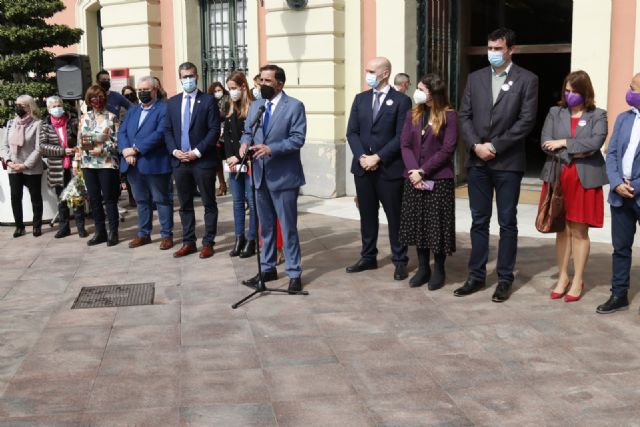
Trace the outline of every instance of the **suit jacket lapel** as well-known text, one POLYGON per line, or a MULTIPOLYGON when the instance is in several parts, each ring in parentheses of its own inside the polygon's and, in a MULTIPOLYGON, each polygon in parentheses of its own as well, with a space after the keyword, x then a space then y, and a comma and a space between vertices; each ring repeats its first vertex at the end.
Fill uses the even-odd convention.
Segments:
POLYGON ((135 124, 137 128, 136 130, 136 134, 147 125, 147 124, 155 113, 156 107, 155 103, 148 112, 144 120, 140 126, 138 126, 139 121, 142 114, 143 109, 139 106, 135 108, 139 109, 135 115, 136 117, 135 124))
MULTIPOLYGON (((272 110, 270 120, 268 126, 265 133, 265 138, 269 134, 275 123, 277 118, 282 115, 282 111, 286 108, 288 102, 288 98, 286 94, 282 91, 282 95, 276 107, 272 110)), ((265 104, 266 107, 266 101, 265 104)))
POLYGON ((571 138, 571 115, 568 109, 566 108, 561 108, 559 114, 559 119, 561 123, 562 129, 562 133, 561 131, 560 135, 566 135, 566 138, 571 138))
MULTIPOLYGON (((506 77, 505 82, 507 86, 509 82, 514 80, 518 74, 516 65, 512 64, 509 72, 506 77)), ((493 105, 494 109, 500 102, 505 95, 507 91, 504 90, 503 91, 501 87, 496 101, 493 105)), ((491 91, 491 99, 493 99, 492 88, 491 91)), ((493 78, 492 76, 489 77, 493 78)))
POLYGON ((203 94, 200 90, 198 90, 195 99, 193 100, 194 104, 191 112, 190 121, 190 128, 194 123, 194 119, 199 110, 199 106, 201 102, 201 98, 203 94))
POLYGON ((490 111, 493 107, 492 80, 492 72, 491 67, 486 67, 484 73, 484 74, 480 80, 482 83, 483 88, 485 92, 484 99, 486 99, 488 103, 488 108, 490 111))
POLYGON ((586 126, 590 119, 593 114, 593 112, 588 111, 584 111, 580 118, 580 119, 576 128, 574 138, 580 136, 587 128, 587 126, 586 126), (583 125, 585 126, 581 126, 581 123, 585 124, 583 125))
MULTIPOLYGON (((375 125, 379 119, 389 107, 388 102, 391 102, 391 106, 393 104, 395 96, 395 89, 391 86, 380 107, 378 113, 373 121, 372 125, 375 125)), ((372 92, 371 116, 373 116, 373 90, 372 92)))

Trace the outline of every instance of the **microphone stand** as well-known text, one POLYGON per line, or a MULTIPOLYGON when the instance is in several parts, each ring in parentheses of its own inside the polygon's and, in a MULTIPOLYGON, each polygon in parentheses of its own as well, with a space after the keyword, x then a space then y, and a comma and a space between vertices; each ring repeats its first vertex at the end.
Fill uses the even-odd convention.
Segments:
MULTIPOLYGON (((267 287, 263 279, 261 264, 261 252, 259 238, 256 247, 256 255, 258 271, 258 282, 253 292, 232 305, 232 309, 235 309, 259 293, 261 297, 264 293, 281 293, 291 295, 308 295, 308 292, 303 290, 291 292, 287 290, 267 287)), ((238 166, 236 166, 238 171, 242 170, 242 167, 252 160, 252 149, 255 144, 255 136, 262 123, 262 113, 256 120, 252 130, 250 142, 238 166)), ((255 176, 252 169, 251 178, 251 189, 254 201, 252 210, 253 214, 257 221, 259 231, 259 219, 257 211, 257 202, 255 182, 255 176)), ((235 179, 238 180, 241 172, 237 172, 235 179)))

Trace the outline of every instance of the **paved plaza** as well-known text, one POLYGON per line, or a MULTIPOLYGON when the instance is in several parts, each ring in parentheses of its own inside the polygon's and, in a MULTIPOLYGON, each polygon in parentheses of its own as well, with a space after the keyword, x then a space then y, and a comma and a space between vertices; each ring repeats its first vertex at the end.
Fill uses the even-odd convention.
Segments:
MULTIPOLYGON (((609 297, 611 245, 599 242, 593 243, 583 300, 573 304, 548 299, 556 272, 553 239, 523 236, 520 241, 515 292, 505 304, 492 304, 497 237, 492 235, 489 288, 466 298, 455 298, 451 292, 464 281, 470 246, 467 229, 458 227, 458 251, 447 261, 447 286, 434 292, 393 280, 385 226, 381 226, 379 269, 354 275, 345 274, 344 267, 359 258, 359 223, 349 218, 315 213, 323 201, 304 200, 299 224, 303 255, 303 281, 309 296, 272 295, 259 297, 234 311, 230 305, 251 291, 238 282, 256 273, 255 259, 230 258, 227 254, 234 243, 230 196, 220 200, 219 236, 214 257, 203 261, 195 254, 179 260, 158 249, 159 235, 151 245, 129 250, 126 242, 135 235, 136 216, 130 212, 121 228, 121 245, 89 247, 75 234, 60 241, 53 239, 54 230, 46 227, 42 237, 11 238, 12 227, 0 227, 0 426, 365 426, 640 426, 640 286, 632 287, 630 311, 605 316, 595 314, 595 307, 609 297), (151 306, 70 310, 82 286, 156 282, 155 304, 151 306)), ((350 209, 351 199, 337 207, 325 209, 329 214, 350 209)), ((640 261, 636 254, 632 274, 636 283, 640 275, 640 261)), ((198 207, 198 236, 202 235, 202 207, 198 207)), ((466 201, 458 199, 458 212, 466 210, 466 201)), ((274 286, 287 287, 284 275, 274 286)), ((416 269, 413 251, 409 269, 416 269)))

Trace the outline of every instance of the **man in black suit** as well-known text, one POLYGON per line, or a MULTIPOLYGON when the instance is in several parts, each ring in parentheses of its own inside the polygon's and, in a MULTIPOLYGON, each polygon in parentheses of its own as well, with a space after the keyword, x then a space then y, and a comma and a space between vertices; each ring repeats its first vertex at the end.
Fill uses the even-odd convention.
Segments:
POLYGON ((165 139, 168 151, 172 156, 172 167, 180 204, 179 211, 183 229, 183 246, 172 256, 180 257, 197 252, 195 230, 194 194, 197 186, 204 206, 205 233, 203 237, 200 258, 210 258, 214 253, 213 247, 217 228, 218 210, 215 195, 216 168, 218 163, 215 145, 220 135, 220 126, 218 105, 215 99, 197 89, 197 67, 188 61, 179 66, 179 75, 184 91, 169 99, 167 109, 165 139))
POLYGON ((379 223, 378 216, 380 202, 387 216, 392 259, 395 266, 394 280, 404 280, 407 276, 407 248, 399 242, 400 215, 404 180, 403 175, 404 166, 400 152, 400 136, 406 115, 411 107, 411 101, 409 97, 397 91, 388 84, 392 66, 387 58, 379 57, 368 61, 365 71, 367 84, 373 89, 362 92, 355 97, 349 117, 347 137, 353 156, 351 171, 354 175, 361 225, 362 247, 360 260, 345 269, 349 273, 353 273, 377 268, 377 243, 379 223))
POLYGON ((518 232, 517 223, 517 207, 519 199, 521 182, 525 168, 525 142, 535 123, 538 98, 538 79, 535 75, 511 62, 515 47, 515 34, 511 29, 499 28, 488 35, 488 58, 491 65, 469 75, 459 113, 461 133, 468 150, 467 158, 469 203, 472 216, 471 237, 472 249, 468 265, 469 275, 464 285, 453 292, 457 296, 469 295, 484 287, 489 248, 489 229, 492 212, 493 194, 495 190, 500 235, 497 264, 498 284, 492 298, 493 302, 502 302, 508 299, 514 277, 513 272, 516 260, 518 232))

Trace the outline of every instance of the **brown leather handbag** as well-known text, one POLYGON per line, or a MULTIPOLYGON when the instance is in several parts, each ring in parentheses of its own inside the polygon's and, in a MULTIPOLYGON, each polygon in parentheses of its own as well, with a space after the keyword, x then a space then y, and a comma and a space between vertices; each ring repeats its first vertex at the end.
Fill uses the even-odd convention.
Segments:
POLYGON ((560 173, 562 166, 558 158, 554 156, 553 158, 551 176, 555 177, 555 180, 547 183, 547 190, 543 197, 542 194, 539 204, 535 224, 537 230, 542 233, 553 233, 563 231, 565 227, 565 216, 564 201, 560 179, 560 173))

